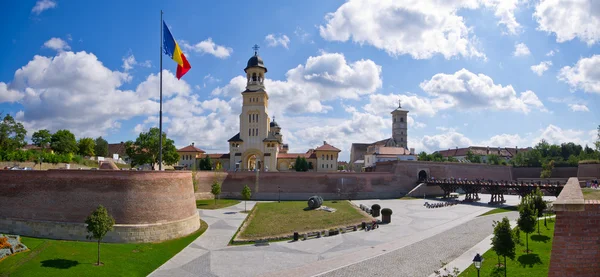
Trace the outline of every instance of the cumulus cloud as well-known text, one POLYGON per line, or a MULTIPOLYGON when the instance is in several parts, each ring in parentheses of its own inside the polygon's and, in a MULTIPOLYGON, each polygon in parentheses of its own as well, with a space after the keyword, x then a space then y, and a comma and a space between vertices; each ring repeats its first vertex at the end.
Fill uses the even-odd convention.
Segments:
POLYGON ((269 34, 265 37, 265 41, 266 41, 268 46, 272 47, 281 46, 287 49, 289 45, 290 41, 289 37, 286 34, 277 36, 273 34, 269 34))
POLYGON ((221 59, 224 59, 229 57, 233 51, 233 49, 229 47, 218 45, 213 42, 212 38, 209 38, 196 44, 192 45, 184 41, 181 42, 184 49, 190 51, 203 54, 209 54, 221 59))
POLYGON ((549 56, 549 57, 553 56, 560 51, 557 49, 555 50, 551 50, 545 54, 547 55, 545 56, 549 56))
POLYGON ((571 111, 576 112, 589 112, 589 110, 587 106, 582 104, 570 104, 568 105, 571 111))
POLYGON ((573 67, 569 66, 566 66, 561 69, 558 75, 558 79, 570 85, 572 89, 580 89, 586 92, 595 93, 600 93, 600 55, 593 55, 592 57, 586 58, 581 58, 573 67))
POLYGON ((550 61, 544 61, 537 65, 532 65, 530 68, 533 72, 539 76, 542 76, 544 72, 548 70, 552 64, 552 62, 550 61))
POLYGON ((7 102, 16 102, 23 98, 24 97, 23 93, 20 92, 16 90, 10 89, 6 83, 2 82, 0 82, 0 103, 7 102))
POLYGON ((54 37, 44 43, 44 47, 60 52, 71 49, 67 42, 59 38, 54 37))
POLYGON ((581 41, 591 45, 597 42, 600 38, 600 2, 595 0, 577 0, 571 1, 549 0, 542 0, 537 3, 533 16, 539 25, 538 30, 556 34, 556 41, 560 43, 577 38, 581 41))
MULTIPOLYGON (((362 95, 371 94, 382 86, 381 73, 381 67, 370 60, 363 60, 348 62, 342 53, 321 53, 321 55, 308 58, 305 64, 291 69, 286 73, 286 80, 279 80, 265 79, 265 85, 269 94, 272 110, 276 113, 306 113, 322 113, 332 109, 331 107, 322 103, 324 102, 339 99, 357 99, 362 95)), ((236 76, 225 86, 214 88, 212 95, 238 95, 244 90, 246 83, 246 78, 242 76, 236 76)))
POLYGON ((130 53, 128 56, 122 58, 123 63, 122 67, 124 71, 128 71, 134 68, 134 66, 140 66, 150 68, 151 66, 151 61, 147 60, 143 62, 139 62, 136 60, 134 55, 130 53))
POLYGON ((534 108, 545 111, 544 105, 533 91, 528 90, 518 95, 511 85, 503 86, 499 84, 494 84, 493 79, 486 75, 482 74, 475 74, 465 69, 462 69, 453 74, 446 74, 440 73, 435 75, 429 80, 423 82, 419 85, 423 90, 433 96, 438 97, 445 107, 454 107, 462 109, 480 109, 489 108, 497 110, 512 110, 522 112, 526 114, 534 108))
POLYGON ((351 40, 360 44, 367 44, 386 51, 390 56, 409 55, 416 59, 428 59, 437 54, 441 54, 448 59, 454 56, 475 57, 486 57, 476 46, 476 38, 471 33, 471 29, 465 25, 464 18, 456 14, 459 9, 473 9, 479 6, 478 1, 424 1, 420 0, 408 1, 371 1, 351 0, 341 5, 335 12, 326 15, 326 24, 319 26, 320 36, 329 41, 346 41, 351 40))
POLYGON ((514 56, 527 56, 531 54, 531 53, 528 47, 523 43, 519 43, 515 44, 515 50, 513 53, 514 56))
POLYGON ((521 4, 527 1, 515 0, 482 0, 483 5, 490 8, 494 9, 495 16, 499 19, 498 25, 504 25, 507 29, 506 33, 513 35, 517 34, 521 31, 522 27, 516 20, 515 16, 515 12, 521 4))
POLYGON ((381 115, 385 115, 397 108, 399 101, 402 103, 402 107, 408 109, 411 114, 430 116, 434 115, 439 111, 450 108, 453 104, 441 98, 434 98, 432 99, 416 95, 396 94, 390 94, 386 95, 382 94, 374 94, 369 96, 369 103, 365 104, 363 109, 371 113, 381 115))
MULTIPOLYGON (((302 43, 307 42, 310 36, 310 34, 305 31, 305 30, 298 26, 294 32, 295 35, 299 38, 302 43)), ((314 43, 314 41, 311 41, 311 43, 314 43)))
POLYGON ((478 144, 484 146, 497 147, 527 147, 532 145, 527 139, 522 137, 518 134, 498 134, 500 135, 495 135, 488 139, 483 141, 478 144))
POLYGON ((31 12, 36 14, 37 15, 41 14, 44 11, 49 9, 54 8, 57 6, 56 2, 51 0, 38 0, 32 9, 31 12))
POLYGON ((594 137, 594 131, 588 131, 572 129, 564 129, 559 127, 552 124, 549 124, 546 128, 538 130, 539 135, 535 137, 532 141, 532 146, 543 139, 552 144, 559 144, 567 142, 572 142, 581 145, 591 144, 594 137))

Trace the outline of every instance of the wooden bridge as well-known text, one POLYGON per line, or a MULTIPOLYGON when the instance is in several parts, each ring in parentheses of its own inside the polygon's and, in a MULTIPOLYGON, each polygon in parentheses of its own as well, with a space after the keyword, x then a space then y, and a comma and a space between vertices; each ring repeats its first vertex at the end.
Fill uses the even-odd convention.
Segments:
POLYGON ((554 181, 539 181, 535 182, 517 181, 500 181, 480 179, 471 180, 451 179, 434 179, 430 178, 423 181, 428 186, 439 186, 444 192, 444 198, 449 198, 450 193, 456 192, 460 187, 466 194, 465 201, 478 201, 480 199, 478 194, 484 191, 492 195, 489 204, 505 203, 504 195, 509 193, 519 195, 523 197, 533 192, 537 188, 549 194, 557 197, 562 190, 566 182, 554 181))

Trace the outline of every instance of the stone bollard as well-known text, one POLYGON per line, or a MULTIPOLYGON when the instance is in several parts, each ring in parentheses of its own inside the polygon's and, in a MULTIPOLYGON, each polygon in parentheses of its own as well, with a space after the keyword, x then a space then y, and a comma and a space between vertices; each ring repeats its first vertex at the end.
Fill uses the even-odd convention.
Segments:
POLYGON ((308 235, 306 232, 303 236, 304 240, 307 240, 308 239, 308 235))
POLYGON ((353 231, 357 231, 357 226, 353 226, 353 231))
POLYGON ((294 232, 293 237, 293 241, 298 241, 299 237, 299 236, 298 232, 294 232))
POLYGON ((361 228, 364 229, 366 228, 366 222, 362 222, 361 224, 361 228))
POLYGON ((317 238, 321 238, 321 231, 318 231, 317 234, 316 238, 317 236, 317 238))
POLYGON ((388 208, 385 208, 381 210, 382 219, 382 223, 386 224, 391 222, 391 220, 392 210, 388 208))

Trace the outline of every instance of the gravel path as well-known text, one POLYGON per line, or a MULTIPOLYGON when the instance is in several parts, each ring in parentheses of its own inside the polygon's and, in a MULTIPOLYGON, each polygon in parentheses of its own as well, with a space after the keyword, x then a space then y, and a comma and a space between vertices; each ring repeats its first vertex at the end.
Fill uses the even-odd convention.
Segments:
POLYGON ((441 262, 450 262, 474 246, 493 232, 492 224, 494 220, 499 221, 506 215, 510 220, 515 220, 518 216, 518 212, 507 212, 483 217, 479 217, 461 225, 429 238, 383 255, 326 273, 318 276, 329 277, 366 276, 409 276, 411 277, 428 276, 441 267, 441 262))

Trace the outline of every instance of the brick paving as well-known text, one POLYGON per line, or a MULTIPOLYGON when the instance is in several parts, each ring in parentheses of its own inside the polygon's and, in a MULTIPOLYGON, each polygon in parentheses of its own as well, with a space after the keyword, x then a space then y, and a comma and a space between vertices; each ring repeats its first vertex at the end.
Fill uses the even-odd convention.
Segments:
POLYGON ((518 217, 518 212, 510 212, 475 218, 468 222, 426 239, 407 246, 376 257, 320 275, 324 277, 369 276, 409 276, 413 277, 424 276, 430 276, 434 270, 438 270, 441 266, 441 262, 448 262, 453 260, 468 250, 491 234, 493 230, 492 224, 494 220, 500 220, 506 215, 511 221, 518 217))

